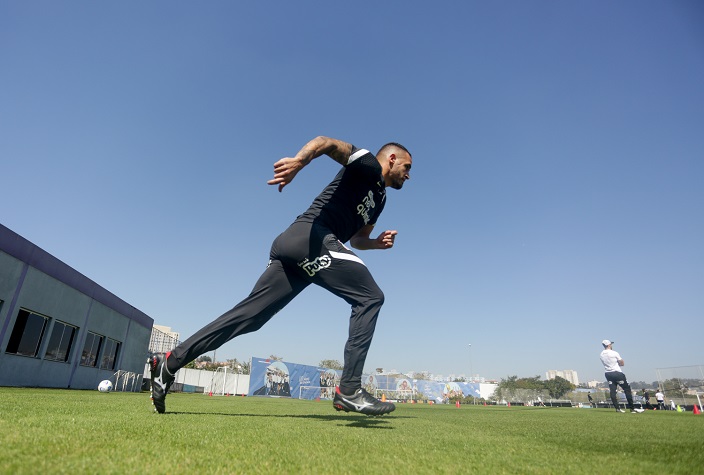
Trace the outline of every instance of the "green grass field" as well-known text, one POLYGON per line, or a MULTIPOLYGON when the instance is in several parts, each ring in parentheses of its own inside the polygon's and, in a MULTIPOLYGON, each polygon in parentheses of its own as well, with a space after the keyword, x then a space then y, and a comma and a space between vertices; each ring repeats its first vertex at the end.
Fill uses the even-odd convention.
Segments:
POLYGON ((147 393, 100 393, 94 391, 0 388, 0 474, 68 473, 172 473, 389 473, 595 473, 607 471, 621 473, 704 473, 704 415, 653 410, 640 415, 597 409, 429 405, 400 404, 393 414, 378 418, 335 412, 330 402, 242 397, 212 397, 190 394, 169 394, 166 415, 153 414, 147 393))

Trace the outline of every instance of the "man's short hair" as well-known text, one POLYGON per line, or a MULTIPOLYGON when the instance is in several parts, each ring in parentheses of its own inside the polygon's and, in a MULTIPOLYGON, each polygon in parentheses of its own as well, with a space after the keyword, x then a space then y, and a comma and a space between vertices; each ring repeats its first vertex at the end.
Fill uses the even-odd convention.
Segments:
POLYGON ((411 153, 409 152, 407 148, 400 144, 396 142, 389 142, 381 147, 377 153, 377 156, 381 154, 383 152, 388 148, 398 148, 406 152, 410 156, 412 157, 411 153))

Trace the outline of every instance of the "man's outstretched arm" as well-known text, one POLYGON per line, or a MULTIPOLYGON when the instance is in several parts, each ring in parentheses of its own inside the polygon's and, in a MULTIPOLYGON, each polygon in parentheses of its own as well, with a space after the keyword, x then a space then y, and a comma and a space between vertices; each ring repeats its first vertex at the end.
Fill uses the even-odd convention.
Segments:
POLYGON ((388 230, 383 232, 376 238, 371 238, 370 236, 374 226, 372 225, 366 225, 359 230, 356 234, 351 237, 350 241, 350 245, 356 249, 360 250, 381 249, 389 249, 393 247, 396 235, 399 234, 394 230, 388 230))
POLYGON ((281 159, 274 164, 274 178, 266 183, 270 185, 278 185, 279 193, 288 184, 290 183, 299 171, 314 159, 324 154, 327 155, 342 165, 346 165, 351 154, 352 145, 343 141, 322 136, 319 136, 309 142, 297 153, 295 157, 286 157, 281 159))

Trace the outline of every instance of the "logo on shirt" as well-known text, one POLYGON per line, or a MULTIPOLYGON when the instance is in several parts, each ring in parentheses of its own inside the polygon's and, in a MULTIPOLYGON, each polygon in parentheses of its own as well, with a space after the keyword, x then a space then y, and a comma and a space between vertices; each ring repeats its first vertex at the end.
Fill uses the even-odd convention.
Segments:
POLYGON ((375 208, 376 204, 374 200, 374 196, 372 191, 370 190, 359 205, 357 205, 357 209, 358 215, 361 215, 365 225, 369 223, 370 219, 370 210, 375 208))
POLYGON ((324 255, 318 257, 312 261, 306 259, 298 264, 311 278, 318 272, 323 269, 328 268, 332 262, 332 258, 328 255, 324 255))

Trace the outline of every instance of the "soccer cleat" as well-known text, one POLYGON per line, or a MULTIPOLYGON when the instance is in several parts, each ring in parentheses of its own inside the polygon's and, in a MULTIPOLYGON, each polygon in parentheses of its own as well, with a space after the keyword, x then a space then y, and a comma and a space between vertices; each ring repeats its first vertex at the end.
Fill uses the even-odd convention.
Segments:
POLYGON ((620 409, 616 409, 616 412, 622 413, 626 413, 625 412, 624 410, 619 408, 620 409))
POLYGON ((166 367, 166 355, 162 354, 153 354, 148 358, 148 362, 151 376, 151 400, 155 408, 155 412, 161 413, 165 413, 165 398, 167 393, 175 379, 168 371, 166 367))
POLYGON ((640 408, 635 408, 630 411, 630 412, 635 414, 638 413, 643 413, 644 411, 644 409, 640 408))
POLYGON ((339 387, 337 387, 333 401, 333 405, 337 411, 353 412, 357 412, 368 415, 377 416, 389 413, 395 410, 395 404, 388 402, 383 402, 370 395, 365 389, 361 388, 356 391, 353 395, 349 396, 341 393, 339 387))

